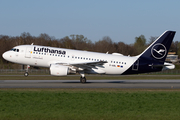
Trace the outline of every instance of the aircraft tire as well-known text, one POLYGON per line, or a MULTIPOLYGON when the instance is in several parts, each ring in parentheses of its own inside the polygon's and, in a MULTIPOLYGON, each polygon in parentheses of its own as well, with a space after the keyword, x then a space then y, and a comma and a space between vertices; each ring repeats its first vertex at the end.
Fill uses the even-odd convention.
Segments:
POLYGON ((85 77, 81 77, 80 80, 81 83, 86 83, 86 78, 85 77))
POLYGON ((30 74, 27 72, 25 72, 24 75, 26 77, 30 74))

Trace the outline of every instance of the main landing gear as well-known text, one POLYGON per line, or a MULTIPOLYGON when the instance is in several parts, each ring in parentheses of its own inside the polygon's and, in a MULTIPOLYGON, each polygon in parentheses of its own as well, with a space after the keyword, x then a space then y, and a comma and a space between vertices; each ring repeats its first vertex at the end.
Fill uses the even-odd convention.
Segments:
POLYGON ((86 83, 86 78, 85 77, 81 77, 80 80, 81 83, 86 83))
POLYGON ((80 83, 86 83, 86 80, 84 72, 80 73, 81 77, 80 78, 80 83))
POLYGON ((25 71, 24 76, 27 77, 29 75, 28 70, 30 67, 30 65, 27 65, 27 69, 25 71))

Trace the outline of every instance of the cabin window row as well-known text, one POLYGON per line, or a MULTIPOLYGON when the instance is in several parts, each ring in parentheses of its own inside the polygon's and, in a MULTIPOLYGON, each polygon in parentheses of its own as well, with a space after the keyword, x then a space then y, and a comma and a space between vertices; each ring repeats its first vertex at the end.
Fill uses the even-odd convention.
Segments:
MULTIPOLYGON (((51 56, 65 57, 65 55, 61 55, 53 54, 50 53, 49 55, 51 56)), ((44 55, 48 55, 48 54, 49 53, 44 53, 36 52, 32 52, 35 54, 44 55)), ((69 57, 69 56, 68 55, 68 57, 69 57)))
POLYGON ((111 61, 111 63, 122 64, 126 64, 126 62, 113 61, 111 61))
POLYGON ((72 58, 77 59, 89 60, 100 61, 105 61, 103 60, 90 58, 81 57, 78 57, 74 56, 76 57, 72 56, 72 58))
MULTIPOLYGON (((98 59, 88 58, 82 57, 72 56, 73 59, 81 59, 86 60, 99 61, 105 61, 103 60, 98 59)), ((122 64, 126 64, 126 62, 112 61, 111 62, 111 63, 122 64)), ((49 54, 51 56, 65 57, 65 55, 49 54)), ((47 55, 47 53, 42 53, 38 52, 40 53, 36 52, 33 52, 34 54, 38 54, 47 55)), ((70 57, 69 55, 68 58, 70 57)))
MULTIPOLYGON (((103 60, 90 58, 80 57, 74 56, 76 57, 72 56, 72 58, 77 59, 90 60, 94 61, 92 60, 97 61, 105 61, 103 60)), ((65 55, 61 55, 53 54, 48 54, 51 56, 65 57, 65 55)), ((33 52, 35 54, 44 55, 48 55, 47 53, 33 52)), ((69 55, 68 58, 70 57, 69 55)))

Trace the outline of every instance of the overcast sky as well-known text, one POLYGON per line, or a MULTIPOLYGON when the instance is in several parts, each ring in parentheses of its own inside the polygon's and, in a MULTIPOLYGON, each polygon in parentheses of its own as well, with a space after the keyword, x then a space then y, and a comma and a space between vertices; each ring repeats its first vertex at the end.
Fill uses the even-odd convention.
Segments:
POLYGON ((24 32, 29 32, 33 36, 38 36, 42 33, 45 33, 58 39, 75 34, 83 35, 92 41, 97 41, 101 39, 105 36, 109 36, 115 43, 120 41, 129 44, 134 43, 137 36, 144 35, 148 41, 151 36, 158 36, 162 34, 165 30, 172 30, 176 31, 176 33, 174 41, 180 41, 180 0, 0 0, 0 35, 16 36, 20 36, 24 32))

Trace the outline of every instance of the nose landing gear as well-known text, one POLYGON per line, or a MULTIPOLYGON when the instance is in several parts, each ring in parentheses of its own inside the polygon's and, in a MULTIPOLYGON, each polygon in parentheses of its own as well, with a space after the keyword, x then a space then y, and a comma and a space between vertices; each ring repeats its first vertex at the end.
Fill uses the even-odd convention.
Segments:
POLYGON ((30 65, 27 65, 27 67, 25 71, 24 76, 27 77, 29 75, 28 70, 30 67, 30 65))
POLYGON ((27 72, 25 72, 24 75, 26 77, 30 74, 27 72))

